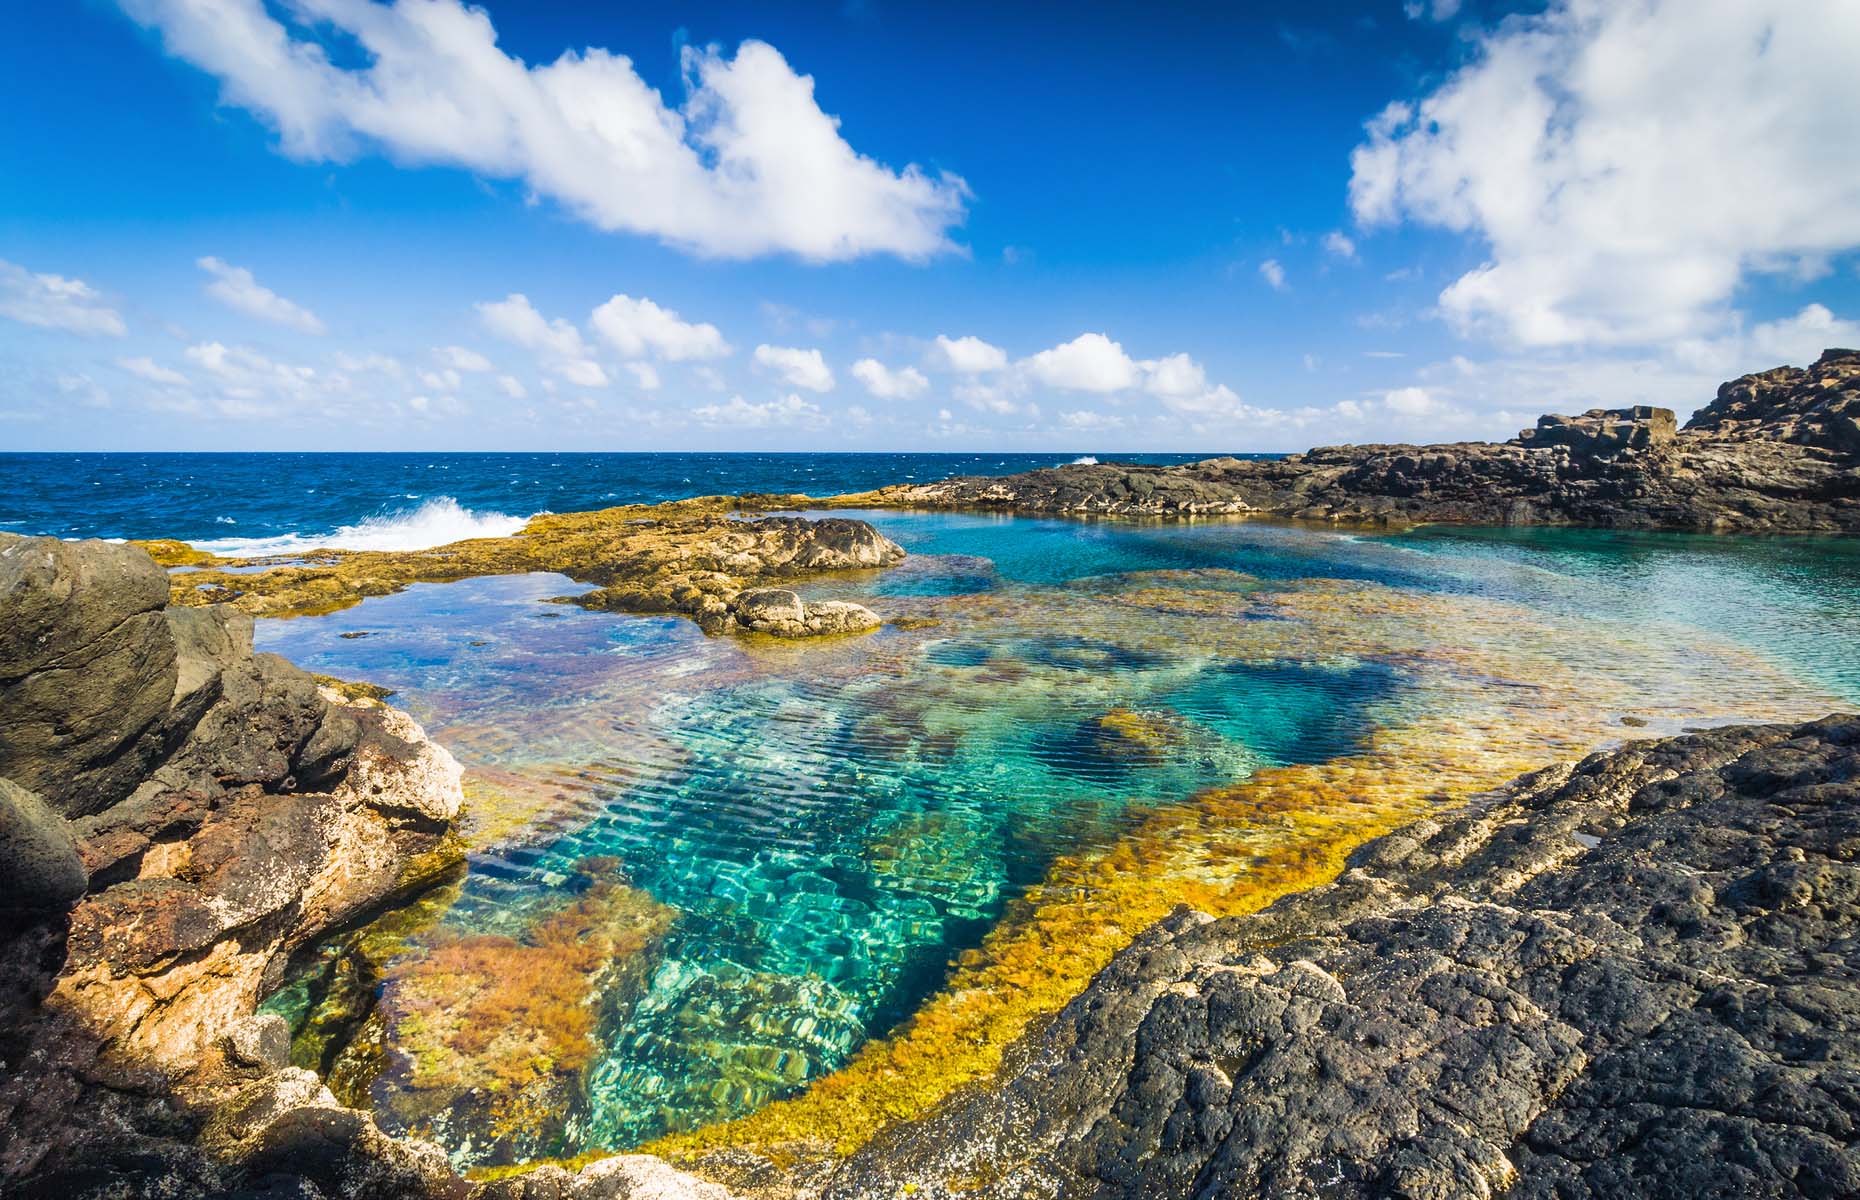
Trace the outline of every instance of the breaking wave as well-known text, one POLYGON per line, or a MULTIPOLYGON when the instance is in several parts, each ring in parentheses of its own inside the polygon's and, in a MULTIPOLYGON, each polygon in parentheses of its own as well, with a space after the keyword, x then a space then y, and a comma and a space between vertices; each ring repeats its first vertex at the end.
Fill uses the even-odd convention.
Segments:
POLYGON ((521 530, 531 517, 467 509, 450 496, 438 496, 415 507, 381 513, 325 534, 283 534, 270 537, 206 540, 195 543, 198 548, 217 554, 242 557, 296 553, 319 549, 404 551, 424 549, 470 538, 507 536, 521 530))

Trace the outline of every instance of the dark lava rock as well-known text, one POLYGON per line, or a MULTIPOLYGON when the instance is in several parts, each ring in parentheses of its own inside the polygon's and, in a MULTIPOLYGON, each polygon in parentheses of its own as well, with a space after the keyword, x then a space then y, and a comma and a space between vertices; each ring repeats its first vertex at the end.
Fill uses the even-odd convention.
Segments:
POLYGON ((1336 883, 1285 899, 1253 917, 1217 920, 1183 909, 1141 935, 1048 1027, 1016 1050, 997 1081, 875 1139, 835 1174, 826 1195, 1007 1196, 1538 1197, 1856 1197, 1860 1187, 1860 716, 1796 726, 1733 727, 1637 744, 1527 776, 1487 800, 1364 845, 1336 883))
POLYGON ((1429 522, 1517 525, 1577 525, 1731 531, 1860 532, 1860 351, 1829 350, 1808 370, 1784 367, 1726 383, 1715 400, 1678 431, 1672 411, 1648 407, 1593 411, 1577 416, 1549 416, 1508 442, 1323 447, 1273 460, 1219 458, 1173 467, 1108 464, 1074 465, 1004 477, 975 477, 881 489, 875 501, 900 506, 993 509, 1090 515, 1254 514, 1343 523, 1398 526, 1429 522))

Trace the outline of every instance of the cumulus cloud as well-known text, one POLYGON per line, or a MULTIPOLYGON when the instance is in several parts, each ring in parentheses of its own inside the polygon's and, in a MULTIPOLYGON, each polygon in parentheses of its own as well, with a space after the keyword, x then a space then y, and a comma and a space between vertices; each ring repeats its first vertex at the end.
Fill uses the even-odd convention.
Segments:
POLYGON ((1071 341, 1037 353, 1024 360, 1024 368, 1036 383, 1063 390, 1100 393, 1112 393, 1132 389, 1139 383, 1141 374, 1137 365, 1125 352, 1122 346, 1101 333, 1084 333, 1071 341))
POLYGON ((641 389, 649 391, 659 390, 663 383, 657 370, 652 364, 645 362, 631 362, 626 364, 626 368, 634 377, 636 382, 641 389))
POLYGON ((513 376, 506 374, 498 377, 498 385, 505 395, 514 400, 520 400, 527 397, 527 390, 522 382, 513 376))
POLYGON ((910 399, 928 390, 929 380, 921 371, 909 366, 894 371, 873 358, 865 358, 854 363, 850 371, 873 397, 883 399, 910 399))
POLYGON ((1456 279, 1439 297, 1440 312, 1458 331, 1488 333, 1520 346, 1630 345, 1709 335, 1735 322, 1728 304, 1749 273, 1815 274, 1833 256, 1860 245, 1860 156, 1850 152, 1860 120, 1851 66, 1860 56, 1860 10, 1838 0, 1559 0, 1541 14, 1508 19, 1484 35, 1472 60, 1417 103, 1393 103, 1367 126, 1368 139, 1352 153, 1351 205, 1358 222, 1371 227, 1410 221, 1471 235, 1489 245, 1489 261, 1456 279))
POLYGON ((118 359, 116 364, 123 370, 148 382, 170 386, 179 386, 187 384, 187 378, 179 372, 156 363, 148 355, 138 357, 118 359))
POLYGON ((1841 319, 1821 304, 1809 304, 1793 316, 1758 324, 1750 331, 1751 348, 1763 363, 1808 365, 1826 348, 1860 346, 1860 321, 1841 319))
POLYGON ((1140 391, 1159 400, 1171 411, 1195 415, 1235 415, 1242 411, 1238 396, 1225 385, 1210 385, 1204 365, 1183 352, 1157 359, 1139 360, 1132 358, 1119 343, 1100 333, 1085 333, 1071 341, 1033 355, 1016 364, 1016 372, 1025 382, 1059 390, 1107 395, 1140 391))
POLYGON ((453 0, 301 0, 274 8, 259 0, 118 0, 132 19, 160 31, 167 51, 218 78, 223 102, 248 110, 275 130, 284 153, 303 161, 343 161, 376 149, 402 164, 458 166, 490 178, 515 179, 602 230, 644 234, 704 255, 739 258, 784 251, 817 262, 880 253, 919 260, 953 248, 948 231, 963 219, 967 189, 961 178, 908 166, 896 171, 856 152, 840 135, 838 119, 820 109, 811 76, 798 74, 774 47, 752 39, 728 58, 716 47, 683 51, 684 101, 673 107, 640 78, 629 59, 600 48, 564 52, 552 62, 532 67, 500 50, 489 13, 453 0))
POLYGON ((233 266, 214 256, 208 256, 197 259, 197 265, 213 279, 206 287, 207 293, 230 307, 253 317, 310 334, 321 335, 326 331, 323 323, 315 314, 258 283, 250 270, 233 266))
POLYGON ((622 355, 632 358, 656 357, 669 361, 707 360, 727 356, 732 350, 714 324, 684 322, 677 312, 659 306, 649 299, 617 294, 593 311, 590 323, 595 332, 603 337, 622 355))
POLYGON ((1284 290, 1286 283, 1286 273, 1281 263, 1273 259, 1266 259, 1259 264, 1258 271, 1267 284, 1275 290, 1284 290))
POLYGON ((820 350, 783 347, 761 344, 754 350, 754 360, 757 365, 773 372, 787 384, 817 392, 827 392, 835 387, 835 379, 820 350))
POLYGON ((496 336, 533 351, 557 374, 570 382, 589 387, 604 386, 609 382, 604 369, 590 357, 580 330, 564 318, 546 319, 522 293, 512 293, 501 301, 479 303, 476 307, 484 326, 496 336))
POLYGON ((35 273, 8 261, 0 260, 0 315, 25 324, 83 334, 124 335, 127 330, 119 314, 104 304, 96 291, 82 281, 53 274, 35 273))
POLYGON ((493 368, 491 361, 481 353, 462 346, 453 345, 435 348, 433 352, 435 359, 443 365, 456 370, 478 373, 490 372, 493 368))
POLYGON ((934 340, 930 357, 932 365, 961 374, 980 374, 1002 370, 1007 366, 1008 356, 1004 350, 972 335, 965 335, 954 339, 939 334, 934 340))
POLYGON ((1433 414, 1441 410, 1440 402, 1426 389, 1415 385, 1387 391, 1382 398, 1383 405, 1392 412, 1409 417, 1419 417, 1433 414))
POLYGON ((702 405, 691 411, 698 423, 711 427, 764 428, 775 426, 816 425, 822 416, 818 406, 792 393, 781 399, 753 405, 738 395, 733 395, 727 403, 702 405))
POLYGON ((1355 241, 1341 231, 1332 231, 1325 234, 1321 240, 1324 250, 1334 257, 1345 260, 1352 260, 1356 257, 1357 251, 1355 241))

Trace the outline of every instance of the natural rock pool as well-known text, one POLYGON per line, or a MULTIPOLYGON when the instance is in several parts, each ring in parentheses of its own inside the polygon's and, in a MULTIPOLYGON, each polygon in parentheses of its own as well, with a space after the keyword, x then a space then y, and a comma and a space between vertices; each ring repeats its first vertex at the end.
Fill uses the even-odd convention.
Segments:
POLYGON ((1552 530, 1430 531, 1381 538, 1237 521, 1141 524, 861 512, 912 554, 901 567, 804 586, 806 597, 859 600, 893 623, 874 635, 809 643, 707 638, 685 619, 606 614, 543 601, 579 590, 563 576, 527 575, 418 586, 328 616, 259 622, 259 644, 317 672, 384 685, 467 767, 469 868, 455 885, 306 954, 269 1006, 294 1020, 297 1056, 392 1129, 436 1138, 465 1166, 632 1146, 756 1114, 698 1137, 766 1141, 804 1134, 843 1142, 987 1069, 1028 1020, 1063 1003, 1127 937, 1177 903, 1240 912, 1334 871, 1350 844, 1548 760, 1697 722, 1814 717, 1860 696, 1860 548, 1842 542, 1552 530))

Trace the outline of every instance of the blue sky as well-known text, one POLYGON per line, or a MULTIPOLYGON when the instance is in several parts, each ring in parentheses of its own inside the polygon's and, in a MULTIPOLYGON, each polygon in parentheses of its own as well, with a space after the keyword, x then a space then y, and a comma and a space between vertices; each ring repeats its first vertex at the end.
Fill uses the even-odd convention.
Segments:
POLYGON ((1513 8, 1447 0, 1229 6, 582 3, 332 0, 89 0, 23 8, 0 52, 16 118, 0 131, 0 449, 829 449, 1252 450, 1335 442, 1506 436, 1541 412, 1638 401, 1696 408, 1724 378, 1860 341, 1860 156, 1837 151, 1860 144, 1860 8, 1847 0, 1578 0, 1513 8))

